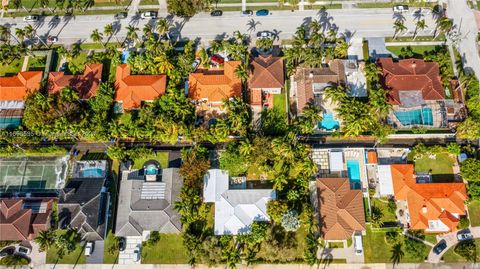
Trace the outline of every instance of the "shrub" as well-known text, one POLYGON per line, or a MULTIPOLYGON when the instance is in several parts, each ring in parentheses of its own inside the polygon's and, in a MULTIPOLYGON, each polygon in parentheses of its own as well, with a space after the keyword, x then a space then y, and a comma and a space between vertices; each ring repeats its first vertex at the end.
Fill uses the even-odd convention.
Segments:
POLYGON ((267 207, 267 213, 270 217, 270 218, 273 222, 280 223, 282 220, 283 215, 287 212, 288 208, 288 206, 284 201, 280 200, 272 200, 268 202, 267 207))
POLYGON ((386 232, 385 236, 385 240, 389 245, 393 245, 399 242, 400 241, 400 237, 398 231, 388 231, 390 232, 386 232))
POLYGON ((464 229, 469 227, 470 226, 470 222, 467 216, 461 216, 458 226, 459 229, 464 229))
POLYGON ((148 245, 151 246, 155 245, 158 241, 159 243, 160 237, 160 233, 157 231, 152 231, 150 234, 150 236, 147 242, 148 245))
POLYGON ((468 159, 462 162, 461 165, 460 171, 463 178, 468 181, 480 181, 480 160, 477 160, 472 158, 468 158, 468 159))
POLYGON ((460 155, 461 151, 461 146, 459 144, 453 143, 451 143, 447 145, 447 149, 450 154, 459 155, 460 155))
POLYGON ((476 262, 476 255, 477 257, 476 249, 476 245, 474 240, 468 240, 460 242, 456 245, 454 249, 455 253, 456 253, 461 256, 467 260, 471 262, 476 262))
POLYGON ((300 226, 300 220, 299 220, 297 211, 293 210, 289 210, 283 215, 281 225, 282 223, 282 227, 287 231, 292 232, 297 231, 300 226))
POLYGON ((29 260, 26 258, 20 255, 10 255, 5 257, 0 260, 0 265, 12 266, 21 265, 27 265, 29 264, 29 260))

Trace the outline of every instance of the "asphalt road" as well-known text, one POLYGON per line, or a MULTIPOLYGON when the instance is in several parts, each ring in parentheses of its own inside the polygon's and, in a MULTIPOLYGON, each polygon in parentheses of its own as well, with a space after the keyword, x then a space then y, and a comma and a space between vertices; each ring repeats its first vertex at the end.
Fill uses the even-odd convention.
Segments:
MULTIPOLYGON (((374 37, 383 36, 393 36, 393 22, 399 17, 394 15, 391 9, 333 9, 324 11, 313 10, 303 11, 272 11, 271 15, 263 17, 242 17, 239 12, 226 12, 220 17, 212 17, 207 13, 200 13, 191 18, 187 19, 166 16, 173 26, 171 36, 177 38, 200 38, 203 42, 230 35, 236 30, 254 35, 257 31, 268 30, 277 33, 280 39, 290 39, 297 27, 304 23, 315 19, 319 20, 326 30, 330 28, 338 28, 340 33, 345 33, 349 36, 374 37)), ((45 37, 49 35, 58 36, 59 42, 67 44, 79 41, 90 41, 90 35, 94 29, 102 30, 106 24, 113 23, 117 32, 116 36, 121 40, 126 36, 126 26, 130 24, 139 28, 139 36, 144 25, 148 23, 154 24, 156 22, 142 19, 137 15, 131 15, 127 18, 122 20, 115 20, 112 15, 86 15, 71 17, 42 17, 39 21, 31 24, 37 29, 37 35, 45 37)), ((13 28, 23 28, 27 23, 20 18, 1 18, 0 23, 13 28)), ((424 10, 421 14, 426 20, 428 28, 419 35, 433 34, 435 26, 434 19, 428 10, 424 10)), ((402 18, 409 31, 401 34, 411 34, 415 31, 414 20, 416 15, 412 12, 403 14, 402 18)))

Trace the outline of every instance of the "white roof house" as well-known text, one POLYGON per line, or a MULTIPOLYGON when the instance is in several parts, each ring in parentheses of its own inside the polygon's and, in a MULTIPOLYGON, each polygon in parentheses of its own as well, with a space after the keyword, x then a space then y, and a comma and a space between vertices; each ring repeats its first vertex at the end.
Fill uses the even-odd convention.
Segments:
POLYGON ((391 168, 390 165, 378 165, 378 169, 379 189, 379 194, 382 196, 394 195, 393 185, 392 180, 391 168))
POLYGON ((271 200, 276 198, 276 194, 275 190, 269 189, 229 189, 229 177, 227 172, 219 169, 209 169, 204 178, 204 202, 211 202, 215 203, 215 218, 214 231, 215 235, 233 234, 234 235, 249 232, 251 224, 255 221, 270 221, 266 211, 267 203, 271 200))
POLYGON ((330 170, 332 172, 340 172, 344 170, 343 152, 341 151, 331 151, 329 156, 330 170))

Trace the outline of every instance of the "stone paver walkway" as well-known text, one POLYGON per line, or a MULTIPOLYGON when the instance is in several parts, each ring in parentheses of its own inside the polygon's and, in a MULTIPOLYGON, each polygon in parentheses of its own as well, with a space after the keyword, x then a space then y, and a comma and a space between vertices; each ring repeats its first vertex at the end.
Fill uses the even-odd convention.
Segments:
MULTIPOLYGON (((442 256, 452 247, 453 247, 459 242, 457 238, 457 233, 460 231, 454 231, 456 232, 452 232, 440 235, 437 235, 437 242, 440 242, 441 240, 445 240, 447 245, 447 248, 438 255, 437 256, 434 252, 433 254, 433 247, 428 256, 428 262, 433 263, 439 263, 441 259, 442 256)), ((480 238, 480 226, 475 227, 468 228, 474 237, 475 238, 480 238)))
POLYGON ((141 246, 142 242, 142 238, 140 235, 139 237, 129 236, 130 237, 126 237, 126 246, 125 250, 120 252, 119 254, 118 263, 121 264, 140 264, 141 262, 142 261, 135 262, 133 259, 133 254, 134 250, 137 246, 141 246))

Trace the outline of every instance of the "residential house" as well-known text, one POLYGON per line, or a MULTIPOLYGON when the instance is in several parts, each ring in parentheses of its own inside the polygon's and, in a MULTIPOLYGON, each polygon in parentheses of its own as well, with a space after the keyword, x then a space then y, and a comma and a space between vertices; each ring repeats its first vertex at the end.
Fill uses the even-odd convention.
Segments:
POLYGON ((351 189, 351 185, 348 178, 318 178, 316 182, 318 201, 318 207, 320 222, 320 236, 326 241, 344 241, 344 246, 348 239, 352 238, 355 233, 363 233, 365 230, 365 214, 363 202, 363 195, 361 190, 351 189))
POLYGON ((239 61, 225 61, 223 68, 197 69, 197 72, 189 74, 188 89, 188 96, 194 101, 197 106, 197 111, 202 112, 213 110, 220 110, 224 100, 235 97, 242 97, 242 82, 235 74, 235 68, 242 63, 239 61))
POLYGON ((260 55, 252 59, 250 64, 251 74, 248 83, 250 99, 250 103, 255 110, 264 107, 273 108, 273 95, 282 93, 285 81, 284 66, 282 57, 275 57, 271 55, 260 55))
POLYGON ((228 172, 218 169, 209 169, 204 178, 204 184, 203 188, 204 202, 210 202, 215 204, 214 231, 215 235, 237 234, 248 233, 250 230, 250 225, 255 221, 270 221, 267 211, 267 203, 271 200, 276 198, 276 192, 272 189, 258 189, 232 188, 228 172))
MULTIPOLYGON (((466 192, 466 188, 464 182, 438 183, 433 183, 423 180, 423 175, 414 175, 414 164, 390 164, 392 185, 391 191, 397 202, 397 206, 400 210, 404 211, 401 217, 405 219, 406 224, 410 229, 423 230, 428 233, 439 233, 456 231, 461 216, 465 215, 466 211, 464 203, 468 198, 466 192)), ((390 188, 383 188, 387 190, 390 188)))
POLYGON ((0 241, 21 240, 31 240, 35 238, 40 231, 48 230, 50 227, 52 208, 54 202, 54 198, 16 198, 12 199, 0 199, 0 241))
POLYGON ((86 100, 96 95, 102 76, 102 72, 103 64, 86 64, 83 74, 73 75, 67 75, 63 72, 50 72, 48 76, 48 94, 54 94, 61 91, 64 87, 71 87, 78 92, 78 95, 81 100, 86 100))
POLYGON ((166 83, 167 79, 166 75, 131 75, 131 68, 126 64, 122 64, 117 67, 116 72, 115 91, 115 95, 114 99, 117 104, 116 107, 116 111, 130 110, 140 108, 142 102, 151 102, 166 93, 166 83))
POLYGON ((340 122, 336 112, 335 113, 336 104, 330 100, 325 98, 324 93, 326 87, 338 85, 344 85, 346 80, 345 67, 341 60, 336 60, 330 61, 330 63, 327 67, 317 68, 298 68, 294 76, 293 77, 290 98, 292 106, 292 110, 298 115, 300 115, 305 107, 310 103, 312 103, 324 112, 323 120, 319 124, 318 129, 329 131, 335 130, 339 128, 340 122))
POLYGON ((89 241, 97 241, 102 240, 106 237, 107 218, 109 199, 109 194, 105 185, 107 167, 107 163, 104 159, 100 161, 76 161, 73 167, 73 178, 69 180, 67 184, 60 193, 60 197, 58 205, 59 223, 61 228, 70 227, 77 229, 82 235, 83 239, 89 241))
POLYGON ((405 59, 394 62, 392 58, 379 58, 376 64, 382 69, 381 82, 388 91, 387 99, 388 103, 392 105, 392 110, 388 118, 391 125, 397 128, 428 127, 435 128, 445 128, 449 126, 448 118, 458 122, 462 120, 466 114, 464 106, 462 102, 463 94, 460 87, 453 88, 451 93, 447 91, 450 96, 453 93, 457 98, 446 100, 448 99, 442 82, 438 63, 434 62, 427 62, 421 59, 405 59))
POLYGON ((133 170, 127 169, 121 171, 121 178, 116 221, 116 226, 115 235, 127 237, 127 240, 140 242, 147 239, 151 231, 158 231, 161 233, 181 233, 181 227, 180 216, 174 208, 175 201, 177 201, 180 190, 183 185, 183 180, 180 175, 178 168, 171 168, 159 169, 158 165, 151 163, 145 165, 145 168, 138 170, 133 170))
POLYGON ((0 77, 0 129, 11 128, 15 128, 20 125, 24 107, 24 101, 29 92, 37 91, 40 87, 40 83, 42 79, 42 71, 28 71, 19 73, 15 76, 9 77, 0 77))

